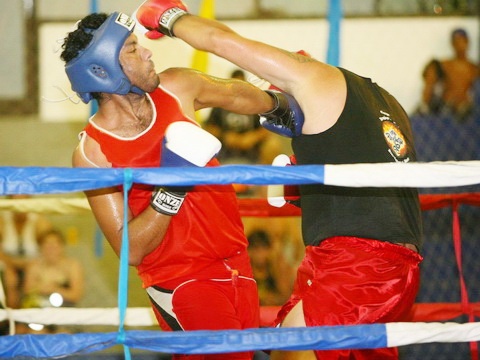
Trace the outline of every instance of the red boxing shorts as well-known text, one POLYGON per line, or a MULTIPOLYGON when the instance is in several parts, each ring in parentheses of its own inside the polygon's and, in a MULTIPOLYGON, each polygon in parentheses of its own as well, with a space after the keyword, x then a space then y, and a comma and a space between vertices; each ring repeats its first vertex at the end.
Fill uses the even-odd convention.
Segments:
MULTIPOLYGON (((346 325, 397 322, 404 320, 415 301, 419 286, 419 265, 423 258, 417 253, 403 246, 381 241, 351 237, 334 237, 322 241, 319 246, 307 246, 305 256, 299 267, 293 293, 289 300, 282 308, 276 320, 276 324, 280 324, 291 309, 302 299, 306 326, 346 325)), ((329 350, 315 351, 317 359, 325 360, 352 359, 372 360, 379 359, 398 359, 398 350, 393 348, 366 350, 329 350)))
MULTIPOLYGON (((259 327, 259 302, 257 289, 255 281, 251 278, 239 276, 232 276, 232 279, 193 280, 183 283, 173 290, 167 290, 154 286, 147 288, 154 312, 162 330, 168 331, 197 330, 218 330, 233 329, 238 330, 259 327)), ((253 352, 248 352, 221 354, 191 355, 175 354, 172 359, 178 360, 182 359, 201 360, 221 360, 225 359, 240 360, 252 360, 253 352)))

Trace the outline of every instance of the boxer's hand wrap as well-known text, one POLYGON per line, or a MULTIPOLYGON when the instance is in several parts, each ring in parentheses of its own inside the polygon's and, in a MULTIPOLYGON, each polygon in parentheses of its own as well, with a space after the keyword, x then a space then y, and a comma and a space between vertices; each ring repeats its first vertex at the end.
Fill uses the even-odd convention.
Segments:
POLYGON ((168 10, 164 13, 162 15, 160 19, 159 25, 160 25, 159 31, 165 35, 170 36, 168 37, 173 37, 175 36, 173 32, 173 26, 178 19, 183 16, 187 14, 188 14, 187 11, 177 7, 168 10))
POLYGON ((280 91, 265 90, 274 100, 275 104, 273 109, 268 112, 260 114, 260 124, 268 130, 283 136, 291 138, 301 135, 302 129, 304 122, 304 115, 297 101, 290 95, 280 91))
MULTIPOLYGON (((279 208, 284 206, 288 203, 300 207, 300 196, 299 189, 297 185, 268 185, 267 190, 267 197, 268 203, 272 206, 279 208)), ((296 159, 294 155, 290 156, 290 157, 284 154, 280 154, 272 161, 272 166, 287 166, 296 165, 296 159)))
POLYGON ((186 194, 185 192, 173 192, 166 189, 162 187, 157 187, 153 193, 150 203, 153 208, 158 212, 167 215, 172 216, 177 214, 184 201, 186 194))
POLYGON ((151 39, 157 39, 165 35, 170 37, 174 37, 173 28, 174 25, 177 20, 188 13, 186 5, 180 0, 146 0, 134 13, 134 17, 140 25, 149 30, 145 32, 145 36, 151 39))

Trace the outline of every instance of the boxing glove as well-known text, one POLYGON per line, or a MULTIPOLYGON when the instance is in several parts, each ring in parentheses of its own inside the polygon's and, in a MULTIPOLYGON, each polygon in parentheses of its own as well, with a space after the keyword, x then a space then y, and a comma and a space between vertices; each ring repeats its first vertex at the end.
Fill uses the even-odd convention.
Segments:
POLYGON ((260 124, 265 128, 270 131, 286 137, 292 138, 301 135, 304 122, 304 115, 297 101, 289 94, 280 91, 266 90, 266 91, 273 99, 275 104, 273 109, 268 112, 260 114, 260 124))
MULTIPOLYGON (((300 207, 300 198, 299 189, 297 185, 268 185, 267 190, 267 200, 270 205, 278 208, 282 207, 286 204, 289 203, 298 207, 300 207)), ((296 159, 294 155, 290 156, 290 157, 284 154, 280 154, 272 161, 272 166, 287 166, 296 165, 296 159)))
MULTIPOLYGON (((203 167, 221 150, 221 144, 219 140, 196 124, 186 121, 178 121, 169 125, 166 130, 162 145, 161 161, 160 163, 162 167, 203 167)), ((171 216, 177 214, 181 207, 186 196, 186 188, 178 187, 156 187, 151 199, 151 206, 158 212, 171 216)))
POLYGON ((146 29, 145 36, 151 39, 157 39, 165 35, 170 37, 174 37, 173 28, 174 23, 182 16, 188 14, 187 6, 180 0, 147 0, 136 10, 132 16, 138 23, 146 29))
POLYGON ((204 167, 211 159, 217 155, 221 148, 221 143, 217 138, 194 123, 187 121, 178 121, 169 125, 166 130, 163 142, 162 149, 161 166, 170 166, 174 167, 185 166, 189 166, 204 167))

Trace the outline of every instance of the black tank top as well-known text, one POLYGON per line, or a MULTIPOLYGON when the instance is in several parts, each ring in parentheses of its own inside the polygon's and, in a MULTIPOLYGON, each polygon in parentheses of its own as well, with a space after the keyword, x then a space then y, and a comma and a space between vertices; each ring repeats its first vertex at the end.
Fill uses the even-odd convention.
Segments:
MULTIPOLYGON (((334 126, 326 131, 315 135, 302 135, 291 140, 298 165, 402 162, 416 161, 412 132, 407 114, 393 96, 370 80, 354 74, 344 69, 340 69, 345 77, 347 85, 347 98, 343 112, 334 126)), ((417 190, 412 188, 353 188, 319 185, 301 185, 302 229, 305 245, 318 245, 322 240, 334 236, 351 236, 374 239, 396 243, 411 243, 421 249, 422 237, 421 214, 417 190)))

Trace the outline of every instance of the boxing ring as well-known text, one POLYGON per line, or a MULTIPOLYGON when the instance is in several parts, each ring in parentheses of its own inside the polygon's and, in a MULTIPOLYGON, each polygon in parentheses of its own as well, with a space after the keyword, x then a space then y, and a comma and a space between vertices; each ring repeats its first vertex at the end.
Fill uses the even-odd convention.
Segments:
MULTIPOLYGON (((454 343, 471 342, 472 359, 478 357, 476 343, 480 338, 480 322, 475 322, 475 316, 480 316, 480 303, 470 303, 462 285, 462 302, 458 304, 444 304, 440 316, 434 314, 439 309, 431 306, 426 310, 417 304, 411 322, 365 325, 331 326, 307 328, 264 328, 247 330, 168 332, 152 330, 126 330, 125 326, 153 326, 155 322, 149 309, 128 307, 128 247, 126 222, 120 259, 118 301, 118 308, 102 308, 86 309, 64 308, 0 310, 0 321, 52 324, 104 324, 118 326, 117 332, 34 335, 9 335, 0 337, 0 358, 27 357, 33 358, 60 357, 93 353, 119 345, 123 346, 126 360, 131 358, 130 349, 148 350, 153 352, 195 354, 204 353, 220 353, 249 350, 280 349, 285 350, 375 348, 438 342, 454 343), (468 323, 441 322, 437 319, 466 313, 469 317, 468 323)), ((322 183, 328 185, 356 187, 413 187, 424 188, 480 185, 480 161, 446 161, 446 162, 335 165, 310 165, 290 167, 277 167, 258 165, 228 165, 212 168, 84 169, 27 167, 0 167, 0 195, 21 194, 62 194, 120 185, 127 191, 133 183, 173 185, 224 184, 236 183, 250 185, 322 183)), ((239 199, 242 216, 288 216, 301 214, 295 207, 278 209, 267 206, 265 200, 239 199)), ((480 207, 480 194, 462 195, 433 195, 423 198, 421 206, 425 209, 464 202, 480 207)), ((65 199, 63 206, 84 209, 89 208, 85 201, 76 199, 65 199)))

